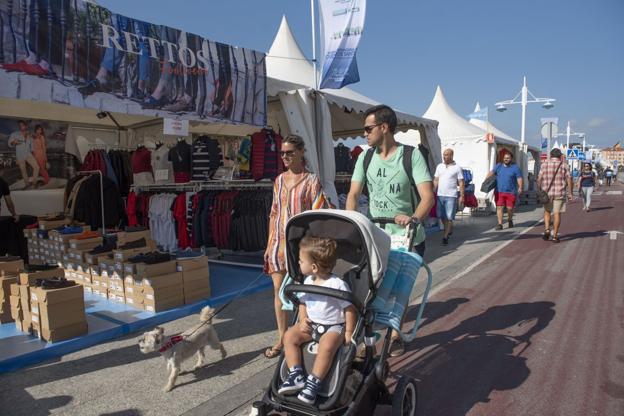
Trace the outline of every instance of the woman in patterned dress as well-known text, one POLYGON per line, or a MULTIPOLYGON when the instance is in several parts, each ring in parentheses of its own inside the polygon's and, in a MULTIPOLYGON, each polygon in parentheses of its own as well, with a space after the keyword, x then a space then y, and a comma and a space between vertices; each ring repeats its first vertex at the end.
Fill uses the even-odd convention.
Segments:
POLYGON ((268 348, 265 352, 266 358, 273 358, 279 355, 283 347, 283 336, 287 329, 287 314, 282 308, 279 292, 286 273, 286 261, 285 228, 287 220, 291 217, 302 212, 312 209, 328 208, 329 204, 322 190, 321 183, 318 176, 308 171, 305 166, 305 147, 302 137, 295 135, 288 135, 282 142, 280 154, 286 170, 277 177, 274 185, 272 206, 269 221, 269 237, 267 247, 264 256, 264 271, 272 277, 274 288, 274 304, 278 334, 278 339, 274 346, 268 348))

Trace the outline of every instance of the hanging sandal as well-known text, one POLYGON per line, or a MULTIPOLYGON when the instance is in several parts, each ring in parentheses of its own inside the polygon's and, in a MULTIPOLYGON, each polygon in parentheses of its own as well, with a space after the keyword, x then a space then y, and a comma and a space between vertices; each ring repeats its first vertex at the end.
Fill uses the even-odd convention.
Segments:
POLYGON ((282 347, 277 347, 273 346, 266 349, 264 353, 265 358, 271 359, 274 358, 278 357, 281 353, 283 349, 283 345, 282 347))
POLYGON ((542 236, 542 238, 544 241, 548 241, 550 237, 550 230, 545 230, 542 236))

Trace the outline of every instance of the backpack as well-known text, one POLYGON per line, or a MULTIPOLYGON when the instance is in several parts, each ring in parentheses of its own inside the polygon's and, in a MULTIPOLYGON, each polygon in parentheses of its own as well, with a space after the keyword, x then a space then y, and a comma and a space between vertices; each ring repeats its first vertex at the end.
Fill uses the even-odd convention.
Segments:
MULTIPOLYGON (((404 169, 409 179, 412 188, 416 196, 417 200, 420 200, 420 196, 412 174, 412 157, 415 146, 403 145, 403 158, 402 160, 404 169)), ((367 150, 363 163, 364 173, 364 186, 366 186, 367 171, 376 148, 371 148, 367 150)), ((429 171, 428 160, 425 151, 428 155, 427 149, 420 145, 418 149, 421 153, 421 155, 424 159, 429 171)), ((411 195, 412 205, 414 211, 416 208, 416 202, 412 193, 411 195)))

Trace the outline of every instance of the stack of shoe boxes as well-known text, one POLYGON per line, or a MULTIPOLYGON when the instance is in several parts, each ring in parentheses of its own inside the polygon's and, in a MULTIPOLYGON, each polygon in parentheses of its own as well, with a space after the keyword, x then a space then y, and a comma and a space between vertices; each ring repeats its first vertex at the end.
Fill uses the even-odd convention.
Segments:
POLYGON ((124 303, 125 301, 123 280, 115 273, 115 264, 116 262, 113 256, 109 258, 100 259, 99 264, 99 273, 100 286, 102 286, 102 282, 105 282, 108 290, 108 299, 118 302, 124 303))
POLYGON ((38 265, 43 264, 43 249, 44 248, 40 247, 39 240, 37 233, 37 229, 24 229, 24 235, 27 241, 28 255, 28 259, 30 264, 38 265))
POLYGON ((177 271, 182 272, 184 295, 184 304, 191 304, 201 300, 209 298, 211 294, 210 279, 209 274, 208 259, 205 255, 200 257, 185 259, 178 259, 177 264, 177 271))
POLYGON ((11 284, 11 309, 16 311, 16 315, 18 315, 20 319, 15 319, 16 327, 23 332, 31 332, 32 326, 32 319, 30 305, 30 289, 38 279, 48 279, 64 277, 64 271, 60 268, 54 268, 49 270, 30 272, 23 271, 19 273, 19 284, 16 289, 11 284))
POLYGON ((33 332, 46 341, 52 342, 64 340, 86 334, 88 330, 85 309, 83 286, 75 284, 71 286, 59 287, 43 285, 31 288, 30 299, 33 332))
POLYGON ((16 319, 15 316, 19 316, 19 309, 13 310, 11 307, 11 296, 17 296, 16 303, 17 305, 19 302, 19 288, 17 284, 18 276, 18 272, 23 266, 23 261, 20 259, 8 257, 0 257, 0 323, 5 323, 12 322, 16 319), (16 288, 12 290, 11 286, 15 286, 16 288))
POLYGON ((172 308, 183 304, 183 290, 181 273, 176 272, 177 264, 175 260, 171 260, 153 264, 139 263, 124 263, 124 279, 126 299, 126 303, 135 307, 147 310, 152 312, 156 312, 172 308))

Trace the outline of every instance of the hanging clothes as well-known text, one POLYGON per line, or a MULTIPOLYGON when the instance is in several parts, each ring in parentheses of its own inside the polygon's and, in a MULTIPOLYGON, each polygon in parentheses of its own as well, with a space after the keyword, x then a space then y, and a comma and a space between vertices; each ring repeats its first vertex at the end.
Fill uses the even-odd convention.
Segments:
POLYGON ((162 145, 151 152, 151 164, 153 169, 154 179, 156 184, 162 184, 173 183, 174 179, 173 170, 173 166, 169 158, 169 153, 170 149, 162 145))
POLYGON ((266 178, 273 180, 284 170, 282 161, 279 153, 281 149, 282 137, 277 133, 272 130, 267 129, 264 129, 252 135, 251 164, 252 176, 254 180, 259 180, 266 178))
MULTIPOLYGON (((75 199, 75 205, 73 211, 73 219, 77 221, 81 221, 91 226, 92 229, 97 229, 102 227, 102 221, 100 183, 99 175, 90 175, 80 186, 75 199)), ((106 177, 102 177, 103 188, 105 227, 119 227, 127 224, 127 219, 124 204, 117 187, 113 181, 106 177)))
POLYGON ((168 159, 172 164, 172 168, 174 173, 174 183, 182 183, 189 182, 191 178, 192 156, 192 147, 184 140, 179 140, 177 144, 169 150, 168 159))
POLYGON ((335 164, 336 168, 336 172, 346 173, 350 171, 351 157, 349 148, 342 143, 339 143, 334 149, 335 164))
POLYGON ((151 156, 151 151, 144 146, 140 146, 132 155, 132 161, 133 183, 136 185, 148 185, 154 183, 154 178, 152 173, 151 156))
POLYGON ((149 226, 151 233, 152 239, 157 243, 159 247, 165 251, 176 251, 178 248, 178 243, 176 235, 176 229, 172 209, 173 203, 177 196, 174 194, 156 194, 151 197, 149 201, 149 226))
POLYGON ((191 242, 187 227, 187 198, 185 193, 181 193, 175 198, 172 209, 172 215, 176 222, 176 226, 178 243, 178 247, 181 249, 185 249, 191 247, 191 242))
POLYGON ((192 154, 192 180, 197 181, 205 181, 211 179, 219 167, 223 165, 223 160, 222 151, 218 141, 207 136, 200 136, 193 141, 192 154))

